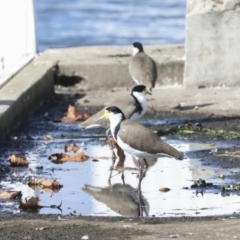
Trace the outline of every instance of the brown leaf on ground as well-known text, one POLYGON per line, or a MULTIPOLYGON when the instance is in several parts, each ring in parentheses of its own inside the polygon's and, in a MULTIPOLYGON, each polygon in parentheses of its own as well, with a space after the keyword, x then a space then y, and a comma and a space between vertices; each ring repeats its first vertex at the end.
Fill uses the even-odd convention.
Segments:
POLYGON ((66 152, 70 152, 73 151, 74 153, 78 151, 80 148, 75 144, 72 146, 65 145, 64 147, 64 151, 66 152))
POLYGON ((225 179, 225 175, 224 174, 220 174, 220 178, 223 179, 225 179))
POLYGON ((41 186, 43 188, 49 188, 53 189, 57 188, 61 188, 63 186, 60 183, 55 180, 51 180, 45 179, 41 178, 43 179, 34 179, 29 182, 28 183, 28 184, 30 187, 35 186, 41 186))
POLYGON ((170 188, 164 187, 162 188, 160 188, 159 191, 163 192, 167 192, 171 190, 170 188))
POLYGON ((53 154, 48 157, 48 159, 52 161, 53 163, 60 164, 67 162, 83 162, 87 161, 90 157, 87 155, 86 154, 82 149, 78 149, 80 150, 74 154, 75 155, 70 156, 66 154, 62 153, 58 154, 60 153, 53 154), (53 160, 53 157, 57 157, 57 160, 53 160))
POLYGON ((48 194, 53 195, 54 193, 58 193, 59 192, 61 188, 42 188, 42 186, 38 185, 31 185, 33 186, 29 186, 34 190, 36 190, 41 191, 48 194))
POLYGON ((17 156, 13 154, 14 155, 9 156, 9 161, 12 167, 13 166, 28 166, 28 164, 29 164, 27 159, 24 157, 17 157, 17 156))
POLYGON ((47 135, 45 136, 44 137, 45 142, 46 141, 53 140, 53 137, 51 135, 47 135))
POLYGON ((68 113, 67 111, 66 116, 61 119, 62 122, 74 122, 80 120, 84 119, 83 118, 83 117, 78 111, 76 107, 69 105, 68 109, 68 113))
POLYGON ((26 199, 25 198, 26 202, 21 201, 20 204, 20 208, 27 209, 35 209, 43 207, 39 204, 41 204, 41 200, 37 197, 31 197, 30 199, 26 199))
POLYGON ((56 154, 51 154, 48 158, 48 160, 52 161, 53 163, 57 162, 55 163, 62 163, 57 161, 61 161, 59 160, 70 157, 68 154, 62 153, 54 153, 56 154))
POLYGON ((21 199, 22 195, 21 191, 11 191, 1 190, 0 193, 0 199, 21 199))
POLYGON ((66 116, 61 119, 62 122, 73 122, 81 120, 83 120, 83 121, 89 118, 91 115, 86 113, 84 114, 79 113, 79 112, 76 107, 69 105, 68 109, 68 113, 67 111, 66 116))

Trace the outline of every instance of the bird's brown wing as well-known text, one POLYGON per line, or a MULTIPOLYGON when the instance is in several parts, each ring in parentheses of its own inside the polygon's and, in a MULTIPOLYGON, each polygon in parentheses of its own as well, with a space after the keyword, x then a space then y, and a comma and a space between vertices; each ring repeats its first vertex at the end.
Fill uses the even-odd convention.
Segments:
POLYGON ((127 120, 122 121, 118 135, 124 143, 128 144, 130 146, 135 149, 152 154, 166 154, 170 156, 178 159, 182 159, 183 157, 183 153, 177 150, 162 140, 155 134, 150 130, 139 124, 130 120, 126 119, 127 120))
POLYGON ((144 84, 149 88, 150 87, 155 87, 155 83, 157 78, 157 68, 155 63, 152 58, 149 57, 149 56, 142 52, 141 52, 132 58, 132 59, 129 65, 129 67, 130 75, 134 78, 140 82, 144 84))
POLYGON ((104 119, 106 118, 100 119, 104 114, 105 109, 110 106, 115 106, 121 109, 123 112, 126 118, 129 118, 136 110, 135 102, 134 98, 130 95, 128 95, 123 97, 122 97, 102 109, 98 112, 93 115, 82 123, 81 126, 82 128, 86 128, 92 125, 98 125, 104 128, 109 128, 110 126, 110 124, 109 119, 104 119))

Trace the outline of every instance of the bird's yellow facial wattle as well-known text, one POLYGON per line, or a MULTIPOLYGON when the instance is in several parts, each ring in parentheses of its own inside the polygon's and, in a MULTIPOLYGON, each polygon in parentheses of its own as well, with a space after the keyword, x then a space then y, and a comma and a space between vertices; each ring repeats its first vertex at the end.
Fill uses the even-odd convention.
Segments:
POLYGON ((100 119, 104 118, 109 119, 109 114, 111 113, 107 110, 105 110, 104 114, 100 119))
POLYGON ((149 91, 147 90, 149 89, 145 88, 145 95, 150 94, 148 95, 152 95, 153 94, 149 91))

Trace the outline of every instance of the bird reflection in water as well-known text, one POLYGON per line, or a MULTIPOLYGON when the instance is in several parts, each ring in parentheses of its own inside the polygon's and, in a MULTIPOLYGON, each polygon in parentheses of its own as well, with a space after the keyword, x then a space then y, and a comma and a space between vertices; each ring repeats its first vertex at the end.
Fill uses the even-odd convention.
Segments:
POLYGON ((142 194, 141 195, 140 200, 136 193, 135 188, 128 184, 120 184, 118 183, 108 187, 97 187, 89 185, 84 185, 86 186, 82 189, 85 191, 96 199, 96 200, 105 204, 112 210, 122 215, 123 216, 148 216, 149 212, 149 205, 148 201, 144 198, 142 194))

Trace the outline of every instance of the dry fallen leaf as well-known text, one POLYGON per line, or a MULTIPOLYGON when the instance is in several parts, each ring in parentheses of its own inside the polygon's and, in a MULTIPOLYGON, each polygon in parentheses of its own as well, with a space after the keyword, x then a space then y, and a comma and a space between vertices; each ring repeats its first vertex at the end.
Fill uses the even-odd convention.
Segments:
POLYGON ((67 111, 66 116, 61 119, 62 122, 74 122, 80 120, 82 120, 83 117, 82 116, 78 111, 76 107, 69 105, 68 109, 68 113, 67 111))
POLYGON ((224 174, 220 174, 220 178, 223 179, 225 179, 225 175, 224 174))
POLYGON ((46 135, 45 137, 44 135, 44 140, 49 141, 49 140, 53 140, 53 137, 50 135, 46 135))
POLYGON ((43 179, 34 179, 29 182, 28 183, 28 184, 30 187, 35 186, 41 186, 43 188, 49 188, 53 189, 57 188, 61 188, 63 186, 60 183, 55 180, 51 180, 45 179, 41 178, 43 179))
POLYGON ((159 191, 163 192, 167 192, 171 190, 170 188, 164 187, 162 188, 160 188, 159 191))
POLYGON ((28 164, 29 164, 27 159, 24 157, 17 157, 17 156, 13 154, 14 155, 9 156, 9 159, 11 166, 28 166, 28 164))
POLYGON ((62 153, 58 154, 60 153, 53 154, 48 157, 48 159, 52 161, 53 163, 60 164, 67 162, 84 162, 90 158, 82 149, 78 149, 80 150, 74 154, 75 155, 70 156, 66 154, 62 153), (54 160, 54 158, 55 157, 58 159, 54 160))
POLYGON ((20 208, 27 209, 35 209, 43 207, 40 205, 41 201, 38 197, 31 197, 30 199, 26 199, 25 198, 26 202, 22 202, 21 200, 20 204, 20 208))
POLYGON ((72 146, 65 145, 64 147, 64 151, 66 152, 70 152, 73 151, 74 153, 78 151, 80 148, 75 144, 72 146))
POLYGON ((79 112, 76 107, 69 105, 68 109, 68 113, 67 111, 66 116, 61 119, 62 122, 73 122, 81 120, 85 120, 89 118, 91 115, 86 113, 84 114, 79 113, 79 112))
POLYGON ((21 191, 11 191, 1 190, 0 193, 0 199, 21 199, 22 195, 21 191))
POLYGON ((67 154, 63 153, 54 153, 56 154, 51 154, 48 158, 48 160, 52 161, 54 163, 63 163, 61 162, 60 161, 60 160, 66 158, 71 157, 67 154))

